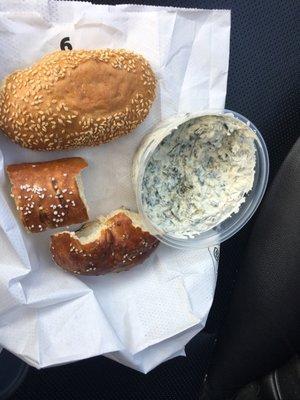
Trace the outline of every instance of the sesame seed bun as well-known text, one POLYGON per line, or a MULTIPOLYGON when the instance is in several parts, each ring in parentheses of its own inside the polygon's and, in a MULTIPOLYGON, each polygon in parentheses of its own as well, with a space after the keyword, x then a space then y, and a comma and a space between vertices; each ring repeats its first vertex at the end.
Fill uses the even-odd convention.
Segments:
POLYGON ((70 272, 79 275, 101 275, 112 272, 119 272, 128 270, 145 260, 152 253, 159 243, 157 239, 144 229, 138 214, 120 209, 109 215, 106 218, 102 217, 85 225, 78 232, 73 232, 65 231, 51 236, 51 251, 53 259, 57 265, 70 272))
POLYGON ((88 220, 88 213, 80 177, 81 170, 89 165, 84 159, 77 157, 38 163, 27 163, 11 165, 7 166, 7 172, 12 186, 11 191, 11 195, 14 199, 21 221, 26 229, 30 232, 34 233, 41 232, 49 228, 56 228, 84 222, 88 220))
POLYGON ((83 50, 61 51, 51 53, 45 56, 31 67, 13 73, 7 77, 0 88, 0 129, 15 142, 26 148, 51 151, 98 145, 119 137, 128 133, 138 126, 147 116, 155 96, 156 80, 153 72, 149 64, 142 56, 126 50, 118 50, 104 49, 91 51, 83 50))

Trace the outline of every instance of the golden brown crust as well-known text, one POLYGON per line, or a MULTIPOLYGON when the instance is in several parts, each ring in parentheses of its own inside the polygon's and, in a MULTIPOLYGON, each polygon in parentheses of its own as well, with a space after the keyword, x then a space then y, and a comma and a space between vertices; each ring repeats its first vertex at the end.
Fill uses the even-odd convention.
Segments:
POLYGON ((125 50, 116 50, 105 49, 91 51, 83 50, 61 51, 48 54, 30 68, 14 72, 6 78, 0 91, 0 129, 15 142, 25 147, 35 150, 60 150, 88 146, 94 146, 104 143, 128 133, 144 120, 148 113, 155 96, 156 81, 152 69, 146 60, 141 56, 125 50))
POLYGON ((101 275, 112 272, 119 272, 130 269, 147 258, 159 244, 158 240, 148 232, 132 224, 132 220, 124 213, 120 212, 108 220, 105 228, 101 230, 98 238, 90 243, 82 244, 73 232, 63 232, 51 236, 51 251, 53 259, 57 265, 70 272, 80 275, 101 275))
POLYGON ((12 187, 12 191, 11 195, 14 199, 21 220, 23 224, 29 231, 34 233, 43 231, 48 228, 56 228, 84 222, 88 220, 88 213, 84 202, 81 198, 76 178, 80 173, 83 168, 87 167, 87 163, 84 159, 77 157, 72 158, 66 158, 47 162, 35 163, 17 164, 7 166, 7 171, 12 187))

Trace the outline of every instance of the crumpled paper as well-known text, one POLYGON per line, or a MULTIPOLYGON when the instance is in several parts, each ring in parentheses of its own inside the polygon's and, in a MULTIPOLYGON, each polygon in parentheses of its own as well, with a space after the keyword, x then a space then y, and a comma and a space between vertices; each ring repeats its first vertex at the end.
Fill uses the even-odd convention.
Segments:
POLYGON ((29 364, 38 368, 65 363, 102 354, 132 368, 146 372, 164 361, 184 353, 185 344, 204 327, 213 298, 217 274, 218 247, 191 251, 181 251, 161 245, 149 259, 131 271, 99 277, 76 277, 64 272, 52 263, 49 252, 49 232, 38 234, 27 234, 19 223, 13 202, 9 195, 9 185, 4 166, 11 163, 43 161, 68 156, 83 156, 89 163, 89 167, 83 174, 86 195, 90 208, 91 219, 123 206, 136 210, 131 178, 131 165, 134 154, 142 138, 156 123, 177 113, 198 111, 205 108, 223 108, 225 101, 229 55, 230 12, 225 10, 195 10, 144 6, 122 5, 118 6, 94 5, 85 2, 60 2, 41 0, 0 2, 0 80, 15 69, 27 67, 48 51, 57 50, 67 42, 75 49, 89 49, 105 47, 130 49, 144 55, 150 62, 158 78, 158 91, 156 100, 146 121, 129 135, 96 148, 54 153, 34 152, 15 145, 5 135, 0 136, 0 344, 29 364))

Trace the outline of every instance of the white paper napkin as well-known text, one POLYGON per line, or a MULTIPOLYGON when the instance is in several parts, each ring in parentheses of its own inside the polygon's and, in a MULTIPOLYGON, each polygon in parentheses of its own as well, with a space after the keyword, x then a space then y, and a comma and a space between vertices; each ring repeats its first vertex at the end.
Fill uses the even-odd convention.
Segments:
POLYGON ((62 39, 69 42, 74 49, 89 49, 106 47, 131 49, 144 55, 150 62, 158 78, 158 91, 156 100, 146 121, 130 135, 96 148, 64 152, 40 153, 20 148, 3 135, 0 136, 0 344, 30 364, 38 368, 64 363, 102 354, 130 367, 146 372, 167 359, 184 354, 184 345, 204 327, 214 294, 218 263, 213 254, 219 248, 190 251, 179 251, 161 245, 153 255, 141 265, 128 272, 97 277, 75 277, 62 271, 52 263, 49 253, 49 232, 33 235, 27 234, 19 224, 14 205, 9 196, 9 185, 3 168, 10 163, 48 160, 66 156, 83 156, 90 164, 83 176, 91 219, 123 206, 136 209, 131 179, 131 167, 133 156, 143 136, 157 122, 179 112, 196 112, 204 108, 223 108, 225 100, 229 54, 230 12, 225 10, 194 10, 140 6, 99 6, 81 2, 60 2, 41 0, 0 2, 0 79, 17 68, 23 68, 31 64, 48 51, 59 50, 62 39))

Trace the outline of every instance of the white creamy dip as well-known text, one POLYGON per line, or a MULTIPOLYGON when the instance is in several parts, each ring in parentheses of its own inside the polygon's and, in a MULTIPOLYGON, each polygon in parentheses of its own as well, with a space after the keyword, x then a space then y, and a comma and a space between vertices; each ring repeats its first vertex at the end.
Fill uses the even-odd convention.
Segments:
POLYGON ((160 231, 179 238, 193 237, 198 234, 214 227, 238 211, 245 198, 246 194, 252 189, 254 178, 255 158, 254 133, 247 125, 232 117, 221 115, 207 115, 187 120, 163 139, 153 152, 146 166, 142 182, 142 202, 145 214, 160 231))

